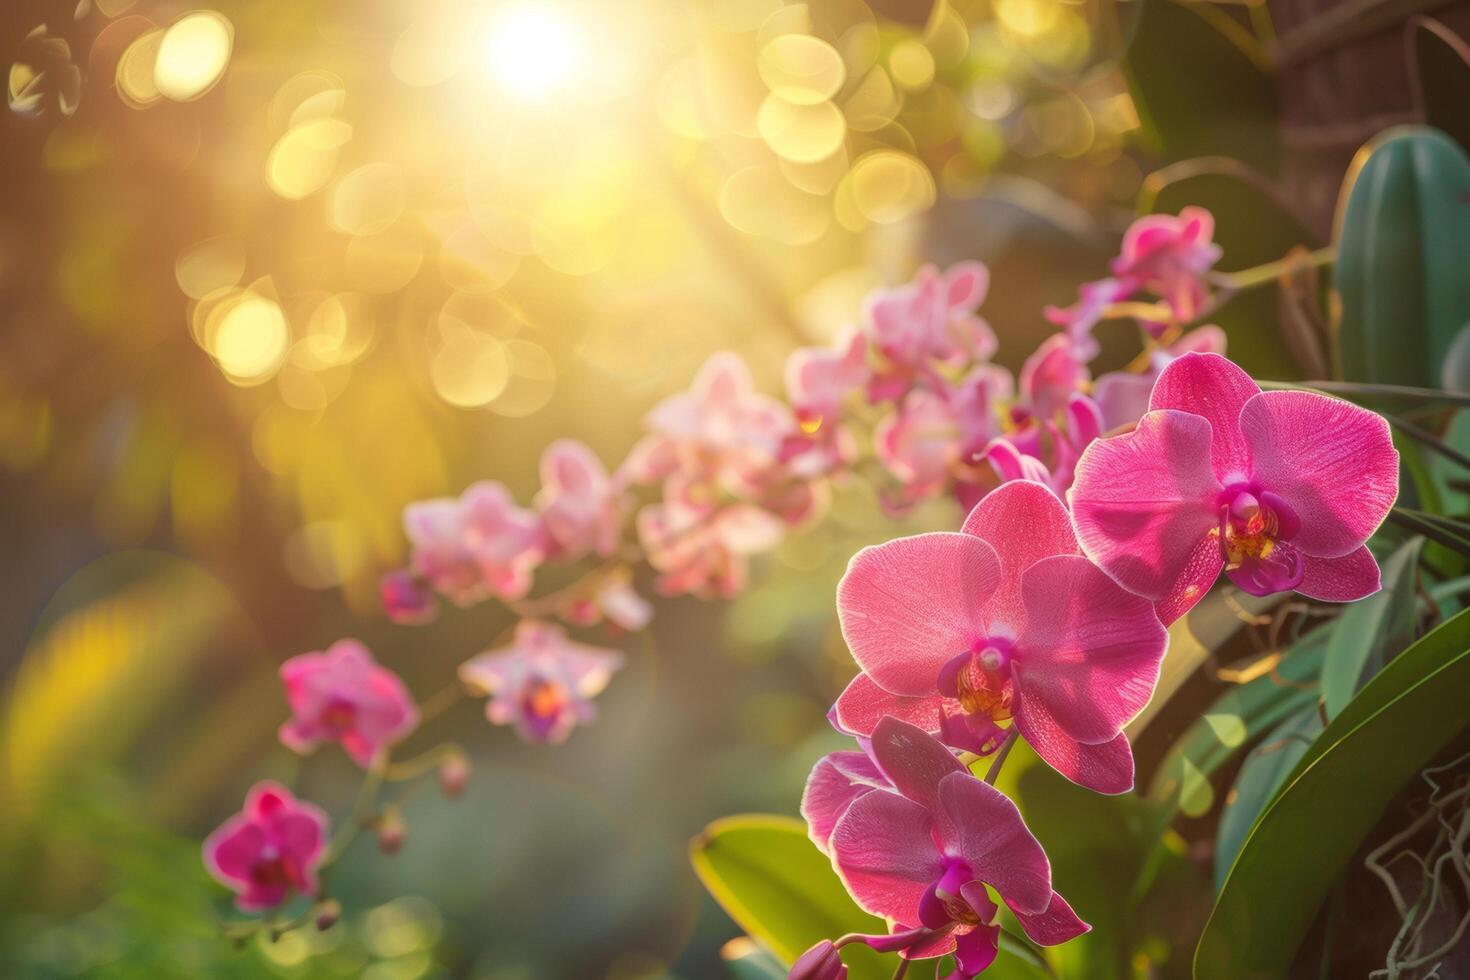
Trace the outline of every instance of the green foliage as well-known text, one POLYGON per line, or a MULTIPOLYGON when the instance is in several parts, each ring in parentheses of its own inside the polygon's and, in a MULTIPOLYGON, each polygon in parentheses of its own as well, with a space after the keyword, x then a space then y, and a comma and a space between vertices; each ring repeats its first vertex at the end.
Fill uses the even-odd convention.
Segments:
POLYGON ((1463 613, 1442 624, 1393 660, 1335 717, 1297 763, 1284 788, 1256 822, 1229 873, 1195 954, 1195 975, 1198 980, 1263 978, 1285 976, 1297 949, 1334 880, 1397 793, 1466 727, 1464 692, 1470 688, 1470 613, 1463 613))
POLYGON ((1470 90, 1470 45, 1441 22, 1427 17, 1416 17, 1411 20, 1411 51, 1415 94, 1426 122, 1455 139, 1463 149, 1470 151, 1470 104, 1463 95, 1470 90))
POLYGON ((1418 618, 1417 608, 1418 564, 1424 541, 1415 536, 1397 548, 1382 565, 1382 590, 1367 598, 1348 605, 1332 628, 1321 679, 1322 696, 1329 719, 1339 714, 1356 692, 1390 660, 1414 640, 1418 618))
POLYGON ((1323 727, 1316 704, 1311 704, 1289 717, 1269 733, 1244 762, 1221 814, 1216 836, 1214 885, 1217 892, 1222 888, 1227 874, 1252 826, 1323 727))
POLYGON ((1277 669, 1232 688, 1219 697, 1173 745, 1156 772, 1146 797, 1150 805, 1150 819, 1155 835, 1162 833, 1179 812, 1196 817, 1204 815, 1213 807, 1215 796, 1210 778, 1239 751, 1283 720, 1316 703, 1318 695, 1309 686, 1321 669, 1329 635, 1328 628, 1318 628, 1298 641, 1284 653, 1277 669))
POLYGON ((1122 66, 1142 123, 1144 141, 1155 151, 1175 160, 1212 154, 1231 154, 1262 170, 1274 171, 1280 151, 1276 132, 1277 98, 1266 55, 1257 41, 1226 14, 1206 4, 1178 3, 1171 0, 1143 0, 1134 35, 1122 66))
POLYGON ((1389 129, 1362 148, 1344 184, 1336 236, 1338 251, 1334 284, 1338 299, 1337 347, 1341 374, 1347 380, 1437 387, 1442 366, 1457 334, 1470 320, 1470 160, 1459 146, 1439 131, 1419 125, 1389 129))

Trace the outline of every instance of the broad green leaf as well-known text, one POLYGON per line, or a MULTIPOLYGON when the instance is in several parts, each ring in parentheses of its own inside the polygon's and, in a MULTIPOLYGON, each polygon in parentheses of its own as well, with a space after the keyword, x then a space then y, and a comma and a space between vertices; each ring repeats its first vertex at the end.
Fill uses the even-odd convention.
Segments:
MULTIPOLYGON (((715 821, 691 844, 691 861, 703 885, 739 926, 788 964, 821 939, 834 939, 849 932, 886 933, 883 921, 860 910, 848 895, 827 859, 811 844, 802 821, 775 815, 741 815, 715 821)), ((1047 974, 1030 960, 1034 954, 1013 939, 1002 936, 1002 950, 987 975, 998 980, 1034 980, 1047 974)), ((888 980, 899 961, 894 954, 882 955, 855 943, 841 952, 853 980, 888 980)))
POLYGON ((1194 964, 1196 980, 1247 980, 1286 976, 1295 953, 1332 884, 1365 837, 1374 829, 1390 802, 1417 773, 1470 724, 1465 708, 1466 691, 1470 691, 1470 614, 1462 613, 1435 629, 1384 668, 1327 727, 1299 761, 1286 786, 1256 822, 1229 873, 1197 949, 1194 964))
POLYGON ((1347 380, 1435 387, 1450 346, 1470 318, 1470 157, 1443 132, 1424 126, 1400 126, 1385 131, 1360 150, 1344 182, 1335 237, 1339 254, 1334 269, 1337 353, 1342 376, 1347 380))
POLYGON ((1321 688, 1328 718, 1336 716, 1359 689, 1392 658, 1414 641, 1417 621, 1417 565, 1424 541, 1415 536, 1397 548, 1382 564, 1382 589, 1377 593, 1347 606, 1332 628, 1321 676, 1321 688))
POLYGON ((1179 812, 1192 817, 1202 816, 1214 806, 1215 798, 1211 777, 1244 747, 1284 719, 1317 702, 1317 692, 1310 688, 1322 665, 1330 629, 1321 627, 1306 635, 1285 653, 1274 671, 1227 690, 1175 742, 1156 771, 1147 794, 1153 835, 1161 834, 1179 812))
POLYGON ((1172 0, 1143 0, 1134 33, 1122 66, 1142 124, 1144 141, 1172 160, 1219 153, 1239 156, 1261 170, 1274 171, 1279 153, 1276 92, 1267 57, 1257 40, 1226 14, 1205 4, 1177 3, 1172 0))
POLYGON ((1446 25, 1430 17, 1411 18, 1411 83, 1425 122, 1445 132, 1456 140, 1462 148, 1470 152, 1470 105, 1463 96, 1470 88, 1470 45, 1446 25))
POLYGON ((1226 875, 1256 819, 1284 782, 1294 766, 1323 727, 1316 705, 1312 703, 1287 719, 1270 732, 1247 757, 1222 810, 1217 831, 1214 860, 1216 892, 1223 886, 1226 875))

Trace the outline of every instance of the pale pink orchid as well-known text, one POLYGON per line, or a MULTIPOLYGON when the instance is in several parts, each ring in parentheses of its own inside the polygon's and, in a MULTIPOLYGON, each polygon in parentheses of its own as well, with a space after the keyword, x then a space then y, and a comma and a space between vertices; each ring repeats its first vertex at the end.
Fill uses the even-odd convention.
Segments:
POLYGON ((788 357, 785 367, 785 381, 788 397, 797 419, 804 430, 815 431, 822 423, 839 419, 844 401, 850 393, 866 384, 872 372, 868 364, 868 343, 865 334, 851 329, 840 340, 835 348, 800 348, 788 357))
POLYGON ((932 265, 922 267, 913 282, 875 293, 867 300, 866 319, 874 347, 894 366, 915 365, 928 361, 986 360, 997 350, 996 336, 987 323, 972 311, 981 304, 988 288, 989 272, 982 263, 970 261, 954 265, 942 273, 932 265))
POLYGON ((287 789, 273 782, 259 782, 248 792, 242 812, 230 817, 203 842, 203 861, 211 876, 236 893, 236 906, 249 913, 274 908, 295 895, 315 896, 319 889, 317 869, 321 861, 328 824, 327 816, 315 805, 297 800, 287 789))
POLYGON ((410 563, 411 571, 458 605, 470 605, 492 595, 504 599, 518 599, 530 589, 534 570, 544 556, 545 546, 539 522, 534 514, 516 506, 503 484, 484 480, 468 487, 459 498, 440 498, 411 504, 405 509, 404 526, 413 549, 410 563))
POLYGON ((962 431, 960 415, 945 396, 926 389, 916 389, 903 399, 894 412, 884 417, 877 426, 874 437, 877 457, 903 486, 903 498, 909 504, 942 491, 948 482, 953 467, 960 459, 962 431))
POLYGON ((1216 325, 1204 325, 1184 334, 1166 347, 1154 347, 1149 353, 1149 368, 1142 372, 1119 371, 1106 373, 1097 378, 1093 386, 1093 397, 1101 412, 1105 431, 1136 423, 1148 410, 1149 399, 1158 376, 1167 365, 1179 357, 1191 352, 1225 354, 1227 341, 1224 331, 1216 325))
POLYGON ((562 612, 562 616, 567 622, 580 626, 591 626, 606 620, 624 630, 635 632, 644 629, 653 617, 653 606, 633 589, 630 570, 621 566, 598 581, 594 594, 574 600, 562 612))
POLYGON ((283 744, 300 753, 308 753, 324 742, 338 742, 358 766, 369 768, 385 749, 410 734, 418 724, 418 712, 409 690, 395 673, 377 664, 368 649, 357 640, 345 639, 332 644, 325 652, 303 653, 284 662, 279 672, 293 716, 278 731, 283 744))
POLYGON ((704 596, 715 595, 727 598, 739 593, 748 581, 748 556, 773 549, 783 539, 785 527, 780 517, 752 504, 736 503, 719 508, 675 499, 642 507, 636 521, 640 541, 651 565, 662 574, 656 586, 663 595, 693 594, 704 596))
POLYGON ((1131 433, 1094 442, 1080 461, 1070 499, 1079 537, 1086 552, 1124 587, 1157 603, 1160 617, 1172 622, 1198 602, 1223 570, 1235 585, 1256 596, 1292 590, 1324 601, 1347 602, 1372 594, 1380 587, 1379 566, 1364 543, 1386 517, 1398 493, 1398 460, 1385 419, 1361 407, 1310 391, 1261 391, 1245 372, 1221 355, 1190 353, 1165 366, 1153 390, 1148 411, 1131 433))
MULTIPOLYGON (((737 467, 762 466, 775 459, 785 438, 795 426, 788 407, 756 391, 744 360, 731 351, 714 354, 701 366, 688 390, 669 397, 653 408, 644 419, 647 429, 671 443, 676 456, 694 456, 693 464, 700 469, 732 465, 737 467)), ((661 451, 655 446, 642 450, 646 456, 661 451)))
MULTIPOLYGON (((989 966, 996 956, 1000 931, 997 904, 989 897, 991 888, 1015 915, 1030 938, 1041 945, 1057 945, 1090 930, 1052 886, 1049 861, 1012 802, 994 788, 971 775, 949 750, 919 728, 889 717, 875 729, 871 745, 872 769, 886 779, 887 786, 869 786, 864 781, 836 817, 826 844, 834 867, 857 904, 891 923, 889 935, 844 937, 841 942, 859 941, 882 951, 898 951, 909 960, 955 955, 959 977, 973 977, 989 966)), ((804 808, 810 813, 813 794, 809 790, 804 808)))
POLYGON ((1017 480, 994 489, 972 510, 960 533, 934 533, 902 538, 857 553, 839 586, 838 611, 844 636, 862 672, 839 697, 831 717, 841 730, 860 736, 871 734, 884 715, 893 715, 942 736, 949 745, 982 753, 995 750, 1012 728, 1062 775, 1100 792, 1121 793, 1133 787, 1133 754, 1123 730, 1153 696, 1167 637, 1149 602, 1124 590, 1081 553, 1067 510, 1054 493, 1038 483, 1017 480))
MULTIPOLYGON (((1171 309, 1174 323, 1188 323, 1203 313, 1210 294, 1205 276, 1222 255, 1220 246, 1212 242, 1214 219, 1210 211, 1197 207, 1184 207, 1178 216, 1163 214, 1147 215, 1135 221, 1125 233, 1120 256, 1113 261, 1112 271, 1119 280, 1136 282, 1143 288, 1155 294, 1171 309)), ((1145 328, 1157 336, 1165 325, 1144 323, 1145 328)))
POLYGON ((495 725, 512 725, 526 741, 556 744, 564 742, 575 726, 590 724, 597 715, 592 699, 605 690, 613 674, 623 666, 623 654, 616 650, 587 645, 569 639, 562 627, 527 619, 517 625, 512 642, 508 646, 481 654, 461 665, 458 673, 463 684, 490 696, 485 715, 495 725))
POLYGON ((536 498, 536 505, 557 558, 574 559, 591 552, 606 557, 616 551, 622 526, 621 492, 599 459, 586 445, 574 440, 564 439, 553 442, 544 452, 540 462, 541 489, 536 498))

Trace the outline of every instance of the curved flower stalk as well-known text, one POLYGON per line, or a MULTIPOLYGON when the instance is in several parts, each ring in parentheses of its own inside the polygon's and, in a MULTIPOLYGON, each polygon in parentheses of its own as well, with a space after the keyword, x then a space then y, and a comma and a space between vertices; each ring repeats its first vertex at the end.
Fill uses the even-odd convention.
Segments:
MULTIPOLYGON (((1149 216, 1131 228, 1109 279, 1085 286, 1077 306, 1047 313, 1063 329, 1043 341, 1016 377, 990 362, 996 337, 979 313, 990 278, 981 263, 922 269, 912 283, 876 293, 834 347, 795 350, 785 367, 786 401, 761 393, 737 354, 713 354, 690 384, 647 412, 644 436, 616 466, 569 438, 547 446, 529 507, 492 480, 405 509, 408 563, 382 578, 383 609, 398 624, 427 624, 449 605, 500 602, 519 619, 509 643, 463 663, 458 682, 418 706, 401 680, 352 640, 287 661, 281 673, 291 711, 280 738, 298 752, 336 741, 365 772, 360 801, 329 841, 325 814, 268 783, 206 843, 205 863, 250 912, 280 908, 301 895, 313 900, 310 914, 271 930, 336 918, 323 874, 359 830, 373 830, 385 854, 403 846, 406 828, 396 808, 379 800, 384 784, 436 774, 446 798, 459 795, 469 774, 467 756, 450 744, 395 762, 395 747, 464 692, 487 695, 486 717, 534 743, 558 743, 595 718, 594 701, 625 662, 621 651, 572 639, 567 627, 615 636, 648 628, 654 609, 636 585, 648 576, 659 594, 732 597, 747 586, 751 560, 822 514, 835 482, 874 477, 890 510, 949 494, 971 512, 960 531, 900 539, 859 553, 840 587, 839 617, 861 672, 839 699, 830 718, 859 745, 818 762, 802 805, 813 837, 861 905, 895 924, 889 936, 837 937, 799 959, 792 976, 836 980, 845 975, 839 947, 856 941, 915 960, 953 953, 960 977, 975 976, 995 957, 998 909, 1006 905, 1036 943, 1060 943, 1088 928, 1051 888, 1048 861, 1012 803, 990 785, 1017 737, 1070 779, 1104 793, 1132 788, 1133 755, 1123 728, 1152 697, 1166 638, 1158 615, 1179 612, 1172 566, 1143 580, 1120 557, 1145 545, 1170 558, 1217 534, 1229 550, 1187 570, 1201 590, 1222 566, 1238 581, 1279 585, 1292 547, 1315 571, 1294 584, 1314 595, 1358 593, 1370 585, 1361 545, 1387 505, 1390 457, 1374 449, 1371 487, 1329 449, 1290 456, 1282 442, 1305 427, 1350 423, 1362 446, 1377 446, 1374 423, 1294 397, 1228 407, 1220 396, 1195 397, 1172 379, 1225 349, 1218 327, 1182 328, 1211 303, 1209 269, 1218 256, 1207 214, 1189 208, 1179 216, 1149 216), (1100 475, 1117 454, 1146 441, 1164 423, 1234 466, 1217 474, 1166 453, 1153 469, 1176 474, 1180 519, 1170 524, 1155 507, 1130 526, 1100 475), (1144 351, 1128 370, 1091 377, 1097 324, 1136 319, 1144 351), (1218 523, 1201 524, 1196 491, 1233 494, 1218 523), (955 752, 995 756, 986 782, 972 777, 955 752), (1229 419, 1238 420, 1240 438, 1203 439, 1229 419), (1309 462, 1320 476, 1292 483, 1291 466, 1309 462), (559 588, 537 591, 541 571, 555 566, 559 588), (1154 522, 1195 535, 1153 540, 1154 522), (1322 496, 1324 480, 1343 479, 1343 497, 1322 496)), ((1213 368, 1231 393, 1241 386, 1213 368)))

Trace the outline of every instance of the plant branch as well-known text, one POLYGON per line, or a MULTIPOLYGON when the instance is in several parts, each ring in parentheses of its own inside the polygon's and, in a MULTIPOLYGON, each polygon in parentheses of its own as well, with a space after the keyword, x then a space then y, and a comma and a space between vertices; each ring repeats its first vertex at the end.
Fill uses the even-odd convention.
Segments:
POLYGON ((998 778, 1004 763, 1012 747, 1019 737, 1019 733, 1013 728, 1006 737, 997 751, 994 759, 987 771, 984 781, 993 786, 998 778))

